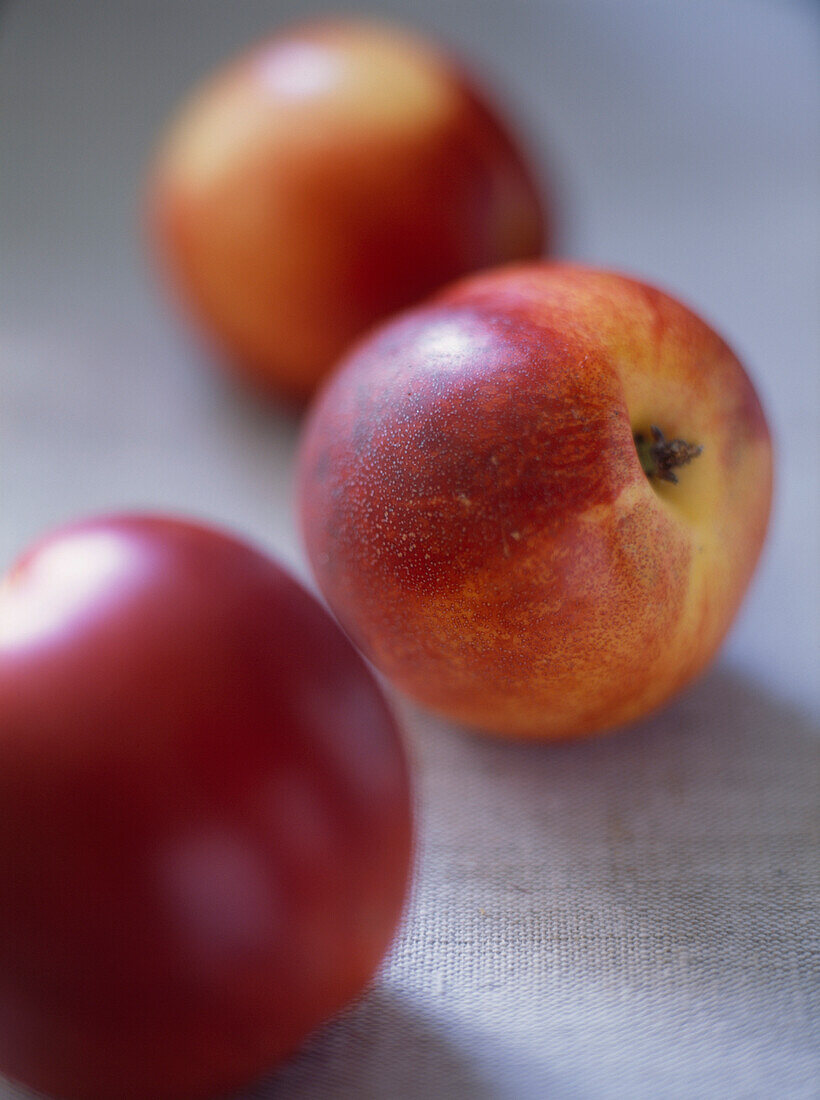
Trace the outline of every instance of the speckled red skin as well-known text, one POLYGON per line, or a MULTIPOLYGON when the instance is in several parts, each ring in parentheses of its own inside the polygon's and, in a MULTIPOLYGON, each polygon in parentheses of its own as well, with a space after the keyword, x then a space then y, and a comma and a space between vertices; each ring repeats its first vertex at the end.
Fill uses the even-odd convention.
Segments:
POLYGON ((499 734, 551 738, 579 736, 632 721, 661 703, 708 664, 730 624, 757 562, 767 523, 771 491, 771 446, 763 412, 747 375, 727 345, 691 311, 658 290, 621 276, 574 266, 539 264, 495 271, 466 280, 385 326, 354 350, 322 392, 305 429, 299 477, 301 519, 307 551, 321 589, 346 630, 402 692, 456 720, 499 734), (648 481, 638 459, 632 433, 653 425, 705 448, 672 486, 648 481))
POLYGON ((232 367, 261 387, 299 402, 306 400, 352 342, 377 322, 419 301, 456 278, 496 264, 542 255, 547 235, 539 190, 521 151, 483 93, 453 59, 433 44, 401 30, 364 21, 328 19, 291 28, 257 46, 206 83, 172 126, 150 175, 149 208, 153 240, 180 298, 232 367), (334 78, 299 96, 276 91, 266 79, 271 64, 294 50, 306 51, 307 67, 318 60, 339 70, 334 78), (202 181, 200 171, 203 147, 224 148, 202 181), (378 118, 369 117, 374 101, 386 105, 378 118))

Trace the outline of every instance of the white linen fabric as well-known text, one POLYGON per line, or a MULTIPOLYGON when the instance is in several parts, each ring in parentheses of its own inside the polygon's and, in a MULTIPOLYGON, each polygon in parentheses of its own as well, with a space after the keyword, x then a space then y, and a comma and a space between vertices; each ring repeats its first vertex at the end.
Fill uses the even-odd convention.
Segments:
MULTIPOLYGON (((378 977, 361 1001, 323 1029, 282 1072, 244 1092, 242 1100, 325 1098, 575 1100, 806 1098, 820 1095, 819 838, 818 431, 820 340, 817 11, 809 2, 534 0, 385 0, 372 10, 443 34, 501 89, 535 156, 551 177, 561 253, 641 274, 677 293, 720 327, 750 367, 770 416, 778 446, 777 502, 767 552, 745 607, 715 669, 664 711, 627 731, 585 743, 550 746, 504 744, 471 735, 400 704, 415 767, 419 825, 416 881, 400 934, 378 977)), ((137 200, 147 157, 162 119, 200 73, 261 33, 328 4, 301 0, 151 0, 102 4, 97 0, 16 0, 0 17, 0 388, 1 568, 38 533, 72 516, 125 506, 178 510, 231 526, 305 572, 291 511, 291 480, 298 425, 225 383, 146 275, 140 253, 137 200)), ((20 1094, 0 1083, 1 1100, 20 1094)))
POLYGON ((495 744, 412 714, 408 723, 419 769, 420 837, 417 885, 402 933, 375 987, 361 1003, 320 1035, 271 1088, 248 1092, 248 1097, 370 1096, 539 1097, 810 1097, 817 1094, 820 997, 817 948, 818 826, 817 800, 820 751, 815 731, 798 714, 737 673, 719 668, 664 712, 631 730, 584 744, 547 747, 495 744))

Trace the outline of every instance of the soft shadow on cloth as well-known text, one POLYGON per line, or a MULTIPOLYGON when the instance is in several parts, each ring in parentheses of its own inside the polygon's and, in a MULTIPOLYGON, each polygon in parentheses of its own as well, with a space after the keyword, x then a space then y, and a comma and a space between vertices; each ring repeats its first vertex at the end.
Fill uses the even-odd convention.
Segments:
POLYGON ((798 1096, 820 1069, 815 997, 820 984, 816 952, 819 857, 820 729, 807 717, 737 673, 718 667, 663 711, 629 730, 587 742, 555 745, 514 745, 464 735, 428 721, 411 722, 422 774, 422 872, 417 889, 416 948, 405 950, 418 967, 430 924, 439 929, 438 952, 452 948, 458 993, 448 1004, 453 1013, 471 1001, 492 1035, 508 1027, 529 1049, 533 1063, 589 1095, 627 1095, 644 1079, 670 1094, 748 1096, 770 1088, 798 1096), (448 920, 457 929, 449 944, 442 925, 448 920), (613 1078, 634 1073, 618 1092, 613 1078))
POLYGON ((417 880, 402 933, 376 985, 353 1010, 330 1023, 292 1064, 246 1100, 277 1100, 281 1096, 373 1097, 628 1096, 687 1095, 802 1095, 819 1067, 812 1009, 819 976, 812 949, 818 870, 818 779, 820 732, 810 720, 737 673, 719 667, 663 711, 627 731, 576 744, 515 745, 465 733, 405 706, 408 741, 416 761, 420 824, 417 880))
POLYGON ((236 1100, 306 1100, 323 1096, 337 1100, 384 1100, 388 1098, 411 1098, 464 1097, 473 1100, 493 1100, 498 1094, 490 1091, 436 1025, 390 990, 377 983, 363 998, 320 1031, 309 1043, 298 1057, 272 1078, 241 1094, 236 1100))

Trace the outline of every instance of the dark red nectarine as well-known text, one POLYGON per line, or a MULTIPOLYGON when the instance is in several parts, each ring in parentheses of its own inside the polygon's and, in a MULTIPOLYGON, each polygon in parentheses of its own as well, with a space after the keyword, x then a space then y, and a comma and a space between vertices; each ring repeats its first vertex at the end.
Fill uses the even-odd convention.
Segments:
POLYGON ((284 1060, 314 1028, 363 989, 388 945, 400 913, 410 868, 411 806, 406 763, 395 722, 365 664, 323 609, 270 559, 217 531, 161 516, 109 516, 64 527, 27 552, 0 582, 0 1072, 63 1100, 176 1100, 220 1096, 284 1060))

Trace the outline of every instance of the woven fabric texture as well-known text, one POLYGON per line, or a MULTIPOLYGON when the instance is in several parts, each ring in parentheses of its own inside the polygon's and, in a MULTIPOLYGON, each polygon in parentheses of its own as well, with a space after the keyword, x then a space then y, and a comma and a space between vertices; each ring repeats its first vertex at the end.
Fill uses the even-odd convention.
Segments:
MULTIPOLYGON (((449 40, 499 93, 548 185, 561 254, 639 274, 683 298, 719 328, 750 368, 770 418, 777 447, 776 503, 769 542, 752 590, 716 667, 665 711, 611 737, 574 745, 525 747, 476 737, 400 704, 415 769, 418 810, 417 876, 401 931, 377 978, 360 1002, 320 1031, 281 1073, 246 1090, 241 1100, 804 1100, 820 1096, 820 837, 819 625, 820 210, 817 204, 820 121, 817 8, 806 0, 374 0, 367 9, 449 40)), ((292 478, 299 423, 228 384, 150 277, 140 236, 140 189, 161 123, 204 72, 271 28, 334 6, 325 0, 10 0, 0 8, 0 569, 42 532, 74 516, 132 507, 179 511, 231 527, 306 575, 292 512, 292 478)), ((0 1082, 0 1100, 18 1095, 0 1082)))

